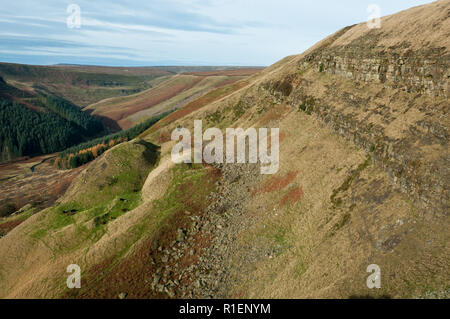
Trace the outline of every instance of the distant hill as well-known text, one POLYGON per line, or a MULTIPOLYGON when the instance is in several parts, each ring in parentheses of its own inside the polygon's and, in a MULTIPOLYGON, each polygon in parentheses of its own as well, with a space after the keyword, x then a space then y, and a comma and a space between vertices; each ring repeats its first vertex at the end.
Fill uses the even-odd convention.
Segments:
POLYGON ((7 80, 16 81, 31 87, 38 86, 79 106, 84 107, 99 100, 113 96, 133 94, 148 88, 152 87, 151 81, 162 76, 169 76, 173 73, 154 68, 148 69, 95 67, 63 66, 39 66, 5 63, 0 63, 0 76, 7 80))
POLYGON ((50 66, 39 66, 4 63, 0 63, 0 98, 3 104, 2 132, 0 136, 0 161, 6 161, 17 157, 44 154, 61 150, 105 133, 116 132, 122 129, 127 129, 152 117, 180 107, 199 95, 204 94, 210 90, 242 79, 261 70, 257 68, 218 67, 145 67, 140 68, 66 65, 50 66), (49 130, 49 123, 56 126, 53 131, 49 130), (86 103, 97 102, 87 108, 86 103), (177 74, 190 71, 190 75, 177 74), (208 72, 196 75, 195 71, 208 72), (56 137, 62 138, 57 142, 56 137), (56 121, 55 116, 61 118, 56 121))
MULTIPOLYGON (((129 96, 106 99, 88 106, 85 110, 91 112, 91 114, 112 120, 122 128, 128 128, 145 119, 164 112, 180 108, 199 97, 217 88, 223 87, 246 78, 262 70, 258 68, 251 68, 223 69, 216 70, 211 67, 207 68, 185 67, 176 67, 178 71, 191 71, 186 73, 181 73, 171 77, 149 89, 143 91, 129 96), (202 70, 194 72, 192 70, 202 70)), ((104 123, 108 126, 108 121, 104 123)))
POLYGON ((1 98, 13 101, 17 98, 22 98, 29 97, 33 96, 30 92, 23 90, 20 89, 10 85, 1 77, 0 78, 0 98, 1 98))

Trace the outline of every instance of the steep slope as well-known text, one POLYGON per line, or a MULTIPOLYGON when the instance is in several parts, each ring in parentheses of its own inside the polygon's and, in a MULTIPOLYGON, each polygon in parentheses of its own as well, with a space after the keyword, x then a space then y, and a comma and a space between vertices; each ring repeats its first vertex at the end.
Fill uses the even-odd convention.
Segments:
POLYGON ((8 100, 13 101, 18 97, 24 98, 25 97, 30 97, 32 96, 32 92, 28 92, 15 87, 10 85, 1 77, 0 78, 0 98, 8 100))
POLYGON ((315 49, 295 61, 298 70, 303 73, 301 86, 288 98, 288 103, 296 103, 308 112, 314 113, 332 125, 334 129, 366 150, 410 196, 424 208, 443 213, 448 211, 448 172, 447 167, 448 159, 448 89, 450 56, 448 51, 450 26, 448 1, 438 1, 429 5, 414 8, 382 19, 382 28, 369 30, 364 24, 344 29, 326 40, 315 49))
POLYGON ((159 165, 149 173, 139 169, 142 150, 136 153, 128 149, 115 153, 113 148, 95 161, 73 183, 60 205, 36 214, 0 239, 0 265, 0 297, 100 297, 117 298, 121 292, 132 298, 221 297, 321 298, 387 297, 449 298, 450 270, 448 203, 448 31, 450 1, 438 1, 383 18, 381 29, 366 30, 366 23, 345 28, 298 56, 291 56, 240 82, 227 92, 211 92, 181 108, 126 146, 132 149, 150 143, 161 145, 159 165), (275 175, 261 176, 258 164, 175 165, 169 160, 173 143, 165 137, 180 125, 192 131, 194 120, 203 120, 203 127, 280 127, 279 171, 275 175), (65 288, 66 268, 72 262, 83 268, 83 287, 77 291, 65 288), (108 221, 109 210, 116 212, 128 207, 119 206, 122 191, 139 190, 138 204, 112 221, 108 221), (367 288, 367 266, 377 264, 381 270, 381 289, 367 288), (114 181, 121 168, 139 170, 137 183, 130 179, 123 188, 114 181), (92 233, 94 221, 107 223, 106 231, 92 233), (66 206, 72 196, 83 204, 66 206), (97 208, 94 198, 102 198, 102 208, 97 208), (117 171, 101 173, 112 164, 117 171), (122 161, 132 161, 128 167, 122 161))

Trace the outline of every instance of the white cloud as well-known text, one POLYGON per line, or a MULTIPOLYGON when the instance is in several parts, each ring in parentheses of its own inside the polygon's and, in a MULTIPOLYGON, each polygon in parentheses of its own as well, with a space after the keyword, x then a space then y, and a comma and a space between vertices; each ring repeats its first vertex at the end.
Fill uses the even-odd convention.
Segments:
MULTIPOLYGON (((0 35, 5 43, 10 43, 11 47, 0 46, 0 58, 19 52, 17 56, 48 55, 54 57, 54 63, 65 62, 70 64, 70 57, 96 58, 104 58, 103 64, 108 64, 109 59, 121 59, 144 64, 150 64, 155 61, 168 60, 182 63, 228 65, 269 65, 288 55, 299 53, 331 33, 344 26, 364 21, 367 15, 366 8, 373 0, 316 1, 310 0, 158 0, 143 0, 139 1, 123 0, 119 3, 105 0, 45 0, 39 1, 23 0, 5 3, 0 14, 0 35), (70 29, 66 28, 67 4, 76 3, 81 7, 81 29, 70 29), (40 40, 30 46, 32 38, 40 40), (58 40, 62 46, 57 46, 58 40)), ((416 5, 431 2, 430 0, 377 0, 385 15, 416 5)), ((16 62, 28 63, 24 57, 16 62)))

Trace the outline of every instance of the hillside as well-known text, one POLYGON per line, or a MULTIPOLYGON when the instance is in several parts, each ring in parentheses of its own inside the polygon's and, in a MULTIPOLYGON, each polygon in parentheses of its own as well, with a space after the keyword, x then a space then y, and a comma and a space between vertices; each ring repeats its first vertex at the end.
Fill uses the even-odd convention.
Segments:
POLYGON ((215 67, 217 66, 203 67, 164 66, 158 67, 115 67, 68 65, 42 66, 27 65, 8 63, 0 63, 0 76, 17 86, 28 88, 37 87, 43 89, 55 95, 65 99, 82 108, 107 98, 135 94, 153 87, 162 80, 167 79, 177 74, 185 72, 203 72, 237 70, 247 68, 231 67, 215 67))
MULTIPOLYGON (((0 221, 0 226, 20 220, 20 224, 7 232, 0 240, 0 297, 24 298, 163 298, 450 298, 449 195, 448 111, 450 2, 441 0, 382 18, 382 28, 369 30, 365 23, 344 28, 299 55, 288 57, 250 77, 209 91, 187 103, 133 140, 113 147, 83 169, 52 207, 36 212, 29 208, 0 221), (174 164, 171 158, 170 132, 180 126, 192 131, 194 120, 202 119, 204 128, 261 127, 280 129, 279 171, 273 175, 261 175, 259 164, 174 164), (65 285, 67 265, 74 263, 82 268, 82 288, 70 290, 65 285), (381 270, 381 289, 367 289, 367 266, 377 264, 381 270)), ((141 111, 135 102, 145 91, 132 97, 134 102, 120 110, 117 120, 130 117, 128 110, 141 111)), ((169 79, 174 81, 191 79, 192 75, 184 74, 169 79)), ((108 112, 111 101, 98 104, 108 112)), ((145 101, 159 92, 151 89, 145 101)), ((155 96, 151 109, 160 104, 155 96)))
POLYGON ((261 70, 260 68, 219 67, 148 67, 136 68, 62 65, 54 66, 37 66, 1 63, 0 65, 0 98, 2 102, 2 129, 0 133, 0 163, 24 156, 34 156, 56 152, 101 135, 130 128, 151 118, 176 109, 214 89, 243 79, 261 70), (85 102, 91 105, 86 107, 85 102), (179 72, 190 72, 185 74, 179 72))
POLYGON ((252 69, 223 70, 196 72, 182 73, 172 77, 145 91, 129 96, 106 99, 88 106, 86 110, 96 116, 111 119, 123 129, 129 128, 138 122, 150 117, 170 110, 177 109, 216 88, 236 82, 262 70, 257 68, 252 69))

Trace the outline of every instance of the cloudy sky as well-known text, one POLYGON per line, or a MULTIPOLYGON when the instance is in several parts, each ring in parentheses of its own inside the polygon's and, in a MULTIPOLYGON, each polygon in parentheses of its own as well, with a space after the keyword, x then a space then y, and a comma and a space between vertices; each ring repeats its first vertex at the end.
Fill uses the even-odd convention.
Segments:
POLYGON ((431 2, 426 0, 271 0, 125 0, 118 1, 106 0, 39 0, 4 0, 0 13, 0 61, 33 64, 52 64, 61 63, 134 66, 159 65, 269 65, 288 55, 300 53, 321 39, 345 26, 366 21, 370 15, 367 11, 369 5, 373 3, 379 6, 382 15, 391 14, 418 5, 431 2), (80 8, 80 20, 76 19, 80 8))

